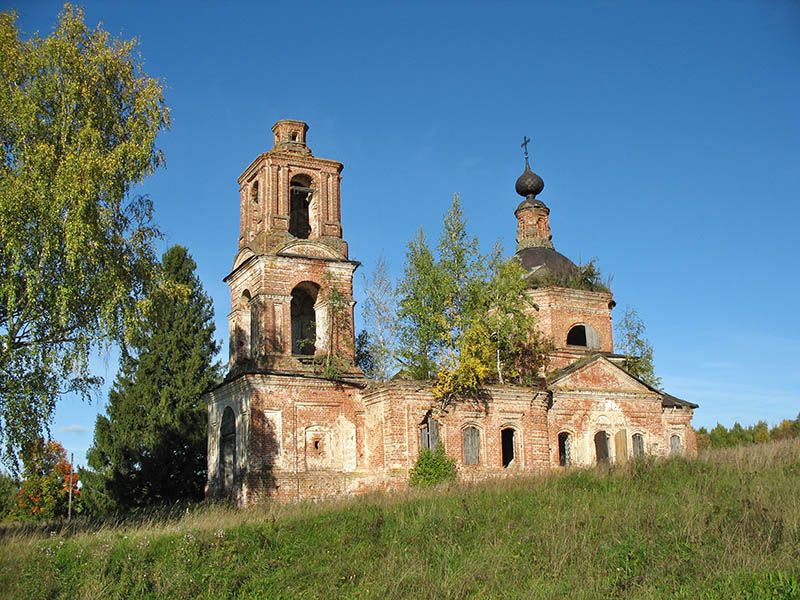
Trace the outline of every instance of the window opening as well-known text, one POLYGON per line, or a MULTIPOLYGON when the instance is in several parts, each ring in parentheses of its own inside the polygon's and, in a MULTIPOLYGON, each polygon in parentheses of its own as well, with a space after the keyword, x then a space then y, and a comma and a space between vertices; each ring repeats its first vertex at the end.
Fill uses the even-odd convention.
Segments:
POLYGON ((634 458, 639 458, 644 456, 644 442, 642 434, 637 433, 632 436, 633 450, 633 454, 634 458))
POLYGON ((478 465, 480 462, 479 458, 480 452, 480 439, 479 430, 474 427, 467 427, 462 431, 463 455, 464 464, 469 465, 478 465))
POLYGON ((315 311, 314 306, 316 302, 318 288, 314 284, 306 283, 298 286, 292 291, 291 300, 292 354, 313 356, 315 352, 316 326, 315 321, 315 311))
POLYGON ((606 431, 599 431, 594 438, 597 464, 608 464, 609 460, 608 437, 606 431))
POLYGON ((580 324, 582 325, 576 325, 569 330, 566 341, 567 345, 594 348, 600 348, 600 343, 598 333, 589 325, 580 324))
POLYGON ((437 450, 440 442, 439 431, 439 423, 431 416, 430 412, 428 412, 420 425, 420 445, 421 449, 428 449, 434 452, 437 450))
POLYGON ((251 200, 254 205, 258 205, 259 195, 259 185, 257 180, 256 182, 254 182, 251 188, 251 200))
POLYGON ((672 456, 677 456, 681 455, 682 451, 681 446, 681 438, 677 435, 673 435, 670 439, 670 450, 672 456))
POLYGON ((290 210, 289 233, 297 238, 308 239, 311 231, 309 216, 309 205, 314 190, 311 187, 311 180, 306 176, 301 175, 293 178, 290 183, 290 210))
POLYGON ((581 325, 577 325, 572 328, 569 332, 567 338, 567 345, 586 346, 587 344, 585 326, 581 325))
POLYGON ((572 466, 572 460, 571 437, 568 432, 561 432, 558 436, 559 458, 559 466, 572 466))
POLYGON ((231 494, 234 486, 235 458, 236 451, 235 448, 236 429, 235 424, 235 416, 231 407, 226 407, 223 414, 220 430, 219 457, 219 467, 221 487, 223 494, 231 494))
POLYGON ((239 306, 240 310, 236 325, 236 344, 237 360, 246 360, 250 358, 251 352, 251 300, 251 296, 248 290, 244 290, 239 301, 239 306))
POLYGON ((515 430, 512 428, 506 428, 501 431, 502 459, 502 463, 504 468, 511 466, 515 459, 515 430))

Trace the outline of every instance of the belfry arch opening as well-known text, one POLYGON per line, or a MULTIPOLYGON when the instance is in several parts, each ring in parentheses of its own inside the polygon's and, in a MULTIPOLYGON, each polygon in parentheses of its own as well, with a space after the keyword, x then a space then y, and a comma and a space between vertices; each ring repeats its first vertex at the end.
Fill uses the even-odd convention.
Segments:
POLYGON ((593 349, 600 348, 600 343, 598 334, 591 325, 585 324, 579 324, 572 327, 567 334, 566 344, 569 346, 575 346, 591 348, 593 349))
POLYGON ((308 239, 311 233, 310 216, 310 204, 313 195, 312 182, 310 177, 306 175, 297 175, 290 180, 290 206, 289 233, 297 238, 304 239, 308 239))
POLYGON ((293 289, 291 295, 291 332, 292 354, 313 356, 316 351, 316 326, 315 307, 320 287, 310 282, 303 282, 293 289))
POLYGON ((229 406, 224 410, 220 428, 219 449, 219 478, 221 491, 223 495, 229 495, 233 492, 234 484, 236 453, 235 443, 236 437, 236 431, 235 416, 232 408, 229 406))

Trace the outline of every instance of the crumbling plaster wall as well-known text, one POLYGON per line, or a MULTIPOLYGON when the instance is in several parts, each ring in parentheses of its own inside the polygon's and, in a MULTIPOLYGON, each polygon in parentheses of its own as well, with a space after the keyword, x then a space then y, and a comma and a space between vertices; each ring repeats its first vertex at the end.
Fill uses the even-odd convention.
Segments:
POLYGON ((586 390, 554 391, 552 405, 548 415, 549 457, 551 466, 559 466, 559 451, 558 434, 565 431, 571 435, 572 466, 590 466, 596 464, 594 435, 603 430, 608 434, 609 459, 612 464, 617 461, 621 450, 628 459, 633 457, 632 435, 639 433, 644 437, 645 452, 649 454, 663 454, 664 432, 661 421, 661 399, 656 393, 602 392, 586 390), (619 432, 623 432, 626 439, 623 447, 620 443, 619 432))
POLYGON ((460 399, 443 408, 433 396, 430 384, 425 381, 391 382, 366 393, 364 400, 368 438, 367 449, 369 469, 381 469, 389 477, 397 480, 397 486, 404 486, 421 449, 420 427, 429 411, 439 425, 439 436, 446 453, 454 459, 462 477, 466 479, 478 479, 521 472, 539 472, 547 469, 549 457, 547 446, 547 395, 539 390, 516 386, 488 386, 479 399, 460 399), (463 430, 471 426, 479 431, 480 446, 479 465, 464 464, 463 430), (504 428, 512 428, 515 432, 515 459, 508 468, 503 467, 501 433, 504 428))
POLYGON ((250 389, 251 436, 248 446, 248 489, 252 491, 246 501, 255 501, 266 495, 287 498, 305 497, 316 498, 347 493, 359 487, 359 477, 364 475, 365 461, 363 431, 359 434, 358 425, 363 422, 363 408, 358 387, 313 377, 256 374, 244 376, 250 389))

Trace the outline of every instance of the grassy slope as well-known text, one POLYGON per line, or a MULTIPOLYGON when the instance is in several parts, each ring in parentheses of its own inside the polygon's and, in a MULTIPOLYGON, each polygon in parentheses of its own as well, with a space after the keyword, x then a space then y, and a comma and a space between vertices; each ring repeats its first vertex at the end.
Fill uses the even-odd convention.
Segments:
POLYGON ((289 506, 267 506, 241 511, 207 507, 172 522, 134 527, 109 527, 90 533, 48 535, 6 532, 0 545, 0 598, 532 598, 800 598, 800 440, 740 449, 710 452, 697 461, 674 460, 642 464, 609 472, 581 471, 538 478, 404 494, 289 506))

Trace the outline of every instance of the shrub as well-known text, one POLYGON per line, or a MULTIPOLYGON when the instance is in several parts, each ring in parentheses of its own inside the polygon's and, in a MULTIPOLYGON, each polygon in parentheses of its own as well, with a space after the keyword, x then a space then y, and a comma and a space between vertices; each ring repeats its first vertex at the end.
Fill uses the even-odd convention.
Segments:
POLYGON ((435 452, 428 449, 423 449, 419 455, 411 472, 409 482, 413 486, 424 486, 426 487, 455 479, 456 475, 455 462, 453 458, 446 456, 441 442, 435 452))

